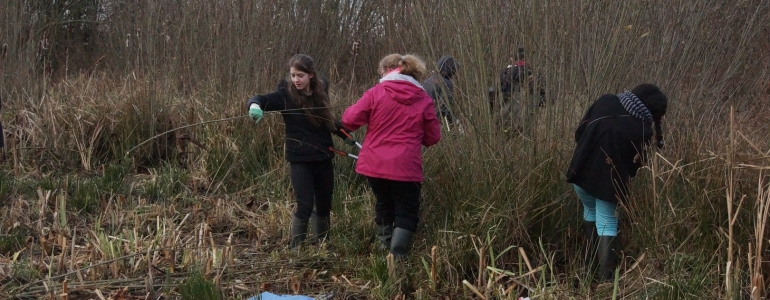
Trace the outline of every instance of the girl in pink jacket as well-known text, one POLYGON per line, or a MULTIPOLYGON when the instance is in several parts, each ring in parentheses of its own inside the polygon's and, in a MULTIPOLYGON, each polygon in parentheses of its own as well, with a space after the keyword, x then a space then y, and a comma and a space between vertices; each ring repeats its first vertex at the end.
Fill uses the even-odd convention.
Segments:
POLYGON ((423 178, 421 146, 430 147, 441 139, 440 128, 432 98, 424 91, 420 83, 427 75, 425 64, 420 58, 412 55, 389 54, 379 62, 380 83, 367 91, 356 103, 343 113, 342 124, 353 131, 364 125, 368 124, 365 142, 356 166, 357 173, 366 176, 376 198, 376 212, 377 236, 383 249, 389 249, 396 257, 404 257, 408 252, 410 242, 419 222, 420 192, 423 178))

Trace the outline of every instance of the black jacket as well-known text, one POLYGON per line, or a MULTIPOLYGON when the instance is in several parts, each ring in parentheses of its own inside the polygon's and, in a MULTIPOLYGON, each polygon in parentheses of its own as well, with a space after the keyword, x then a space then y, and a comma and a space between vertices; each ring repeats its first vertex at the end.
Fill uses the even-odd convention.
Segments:
POLYGON ((546 105, 545 98, 545 91, 541 77, 532 69, 531 65, 524 60, 520 60, 512 65, 507 66, 500 74, 501 93, 505 104, 511 99, 513 93, 523 90, 525 88, 521 84, 526 84, 530 95, 535 95, 536 91, 540 97, 537 104, 538 106, 542 106, 546 105))
MULTIPOLYGON (((280 111, 285 123, 286 139, 286 159, 290 162, 310 162, 328 160, 334 158, 334 153, 328 149, 334 145, 331 136, 331 131, 323 125, 315 126, 309 121, 307 116, 301 108, 292 99, 287 89, 289 84, 283 79, 279 84, 277 90, 273 93, 262 95, 257 95, 250 98, 247 103, 248 108, 254 103, 258 104, 263 111, 280 111)), ((339 122, 335 122, 336 128, 335 134, 344 139, 346 136, 339 129, 343 128, 339 122)))
POLYGON ((567 182, 575 184, 596 198, 613 203, 624 200, 628 197, 628 185, 630 178, 635 176, 638 169, 645 160, 645 147, 649 145, 652 134, 652 122, 646 122, 629 114, 623 107, 616 95, 607 94, 602 96, 590 106, 575 133, 575 140, 577 144, 566 176, 567 182))
POLYGON ((438 61, 439 74, 434 74, 427 78, 423 83, 423 87, 433 100, 438 111, 439 116, 446 118, 448 122, 452 123, 455 119, 454 115, 452 114, 451 107, 454 101, 454 85, 450 78, 457 72, 457 65, 452 56, 443 56, 438 61))

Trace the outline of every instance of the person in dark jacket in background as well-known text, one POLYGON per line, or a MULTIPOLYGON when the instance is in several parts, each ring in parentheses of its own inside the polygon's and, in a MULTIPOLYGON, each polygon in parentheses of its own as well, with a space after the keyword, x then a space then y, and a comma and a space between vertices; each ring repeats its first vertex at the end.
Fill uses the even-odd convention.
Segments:
POLYGON ((545 91, 542 80, 529 62, 525 60, 525 51, 523 47, 519 47, 515 55, 511 57, 511 63, 499 73, 499 93, 491 86, 488 91, 490 104, 490 108, 494 111, 496 106, 499 113, 497 120, 504 129, 512 129, 522 132, 528 132, 528 129, 535 120, 534 117, 536 107, 542 107, 546 105, 545 91), (502 101, 497 102, 498 93, 502 101))
POLYGON ((286 158, 290 165, 290 176, 296 199, 297 205, 291 224, 290 247, 295 250, 306 239, 308 223, 312 226, 314 243, 321 243, 328 238, 334 181, 333 165, 332 161, 334 154, 329 148, 333 146, 332 133, 344 139, 346 144, 355 145, 355 140, 346 137, 341 131, 342 127, 340 123, 334 121, 329 105, 328 86, 316 73, 313 58, 303 54, 297 54, 290 59, 289 64, 291 84, 284 80, 280 82, 277 90, 269 94, 252 96, 248 101, 249 116, 257 122, 263 118, 263 111, 280 111, 285 124, 286 138, 286 158))
POLYGON ((504 103, 508 103, 515 92, 525 90, 530 95, 534 95, 536 91, 539 96, 538 106, 545 106, 545 90, 540 86, 536 86, 535 78, 538 76, 529 63, 525 59, 525 48, 519 47, 515 56, 511 58, 511 64, 509 65, 500 73, 501 91, 504 103))
POLYGON ((459 121, 452 112, 452 105, 454 102, 454 85, 451 79, 459 67, 452 56, 444 55, 437 62, 438 74, 434 73, 423 82, 423 86, 426 92, 430 95, 438 109, 438 114, 447 125, 452 124, 459 123, 459 121))
MULTIPOLYGON (((630 180, 646 160, 645 149, 650 144, 654 125, 656 134, 656 143, 659 148, 663 148, 663 139, 660 123, 667 110, 668 104, 667 96, 656 86, 651 84, 641 84, 630 90, 617 95, 607 94, 602 96, 589 107, 575 133, 576 146, 566 176, 567 182, 572 183, 575 191, 583 204, 583 229, 589 247, 588 253, 597 252, 599 265, 597 277, 601 282, 613 279, 618 257, 616 250, 619 246, 617 235, 618 219, 616 212, 618 201, 628 201, 628 185, 630 180), (598 249, 593 250, 598 240, 598 249)), ((589 263, 594 260, 589 258, 589 263)))

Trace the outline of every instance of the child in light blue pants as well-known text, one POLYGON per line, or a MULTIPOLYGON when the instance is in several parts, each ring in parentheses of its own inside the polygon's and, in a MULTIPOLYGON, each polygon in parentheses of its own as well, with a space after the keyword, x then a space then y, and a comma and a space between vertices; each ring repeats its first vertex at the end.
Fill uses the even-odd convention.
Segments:
POLYGON ((584 207, 583 216, 584 221, 591 222, 595 222, 595 226, 598 236, 617 236, 618 219, 616 212, 617 205, 613 203, 599 199, 589 194, 577 185, 573 184, 574 189, 581 201, 584 207))
POLYGON ((597 279, 601 282, 614 280, 620 256, 619 249, 617 205, 621 202, 633 201, 629 189, 631 179, 644 164, 648 157, 647 150, 653 145, 652 138, 654 133, 657 147, 662 148, 664 144, 661 128, 661 122, 668 109, 668 97, 654 84, 645 83, 617 94, 604 94, 591 104, 575 131, 575 148, 566 174, 566 182, 571 183, 583 205, 583 229, 587 244, 588 266, 593 269, 591 258, 595 255, 598 261, 597 279))

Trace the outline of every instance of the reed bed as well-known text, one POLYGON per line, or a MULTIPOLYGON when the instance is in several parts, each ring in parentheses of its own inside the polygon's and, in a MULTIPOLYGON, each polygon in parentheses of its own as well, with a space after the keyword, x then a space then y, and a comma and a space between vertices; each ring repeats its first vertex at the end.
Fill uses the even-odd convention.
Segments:
POLYGON ((535 299, 682 298, 762 299, 767 297, 767 224, 769 199, 770 125, 770 4, 765 1, 535 1, 531 0, 367 1, 341 0, 299 1, 31 1, 17 0, 0 3, 0 74, 1 113, 6 141, 0 179, 0 297, 22 299, 201 299, 246 298, 262 291, 353 299, 535 299), (444 128, 442 142, 424 152, 423 218, 409 260, 398 263, 374 246, 373 197, 350 159, 337 158, 331 249, 306 248, 296 253, 285 249, 293 199, 283 152, 283 125, 276 113, 257 124, 244 117, 247 96, 271 91, 286 72, 286 61, 294 52, 312 55, 331 84, 331 101, 336 116, 376 82, 376 66, 380 57, 392 52, 417 54, 432 67, 440 55, 453 55, 460 65, 454 109, 464 132, 444 128), (672 100, 663 125, 667 148, 654 151, 632 185, 632 199, 621 207, 622 264, 615 282, 595 285, 580 263, 580 204, 562 177, 573 150, 573 131, 586 107, 603 93, 616 93, 642 82, 657 83, 672 100), (547 107, 534 109, 521 133, 496 125, 497 109, 488 104, 487 91, 520 45, 546 88, 547 107))

